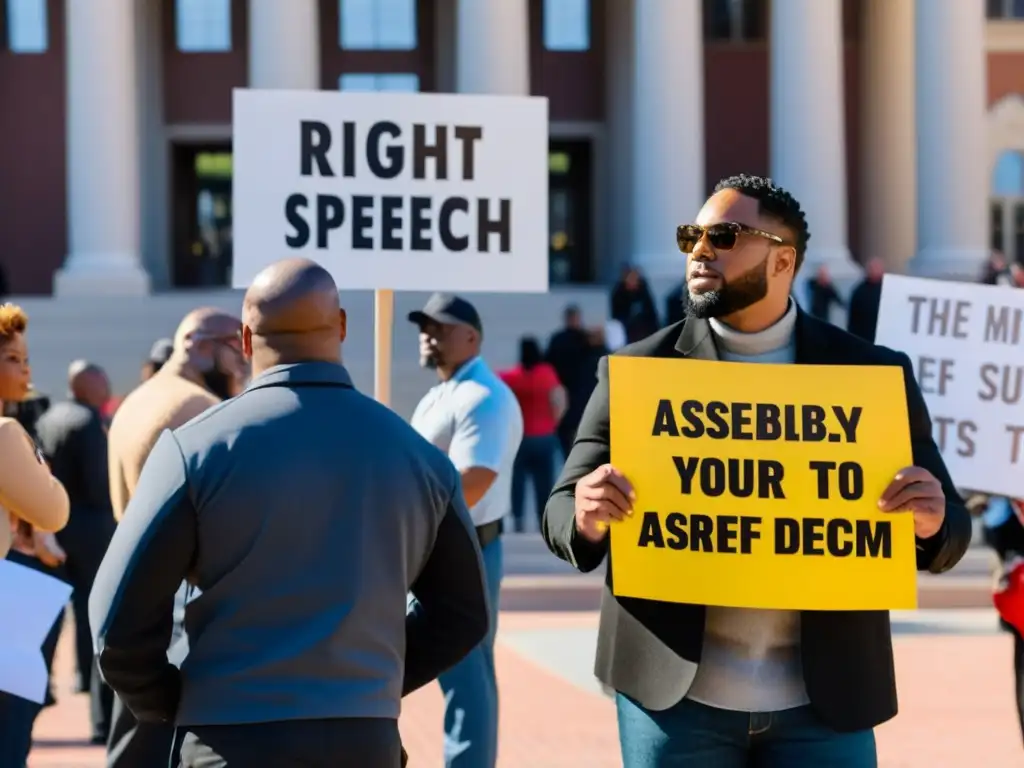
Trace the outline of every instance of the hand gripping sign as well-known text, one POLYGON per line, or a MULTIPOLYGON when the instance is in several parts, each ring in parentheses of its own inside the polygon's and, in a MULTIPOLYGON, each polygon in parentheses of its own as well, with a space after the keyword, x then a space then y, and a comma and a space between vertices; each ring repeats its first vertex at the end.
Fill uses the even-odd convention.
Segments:
POLYGON ((811 610, 911 609, 917 607, 916 554, 912 515, 879 512, 876 502, 897 472, 913 463, 903 373, 901 368, 754 364, 612 356, 610 360, 611 462, 627 476, 637 493, 633 516, 611 527, 611 563, 615 595, 665 601, 748 608, 811 610))

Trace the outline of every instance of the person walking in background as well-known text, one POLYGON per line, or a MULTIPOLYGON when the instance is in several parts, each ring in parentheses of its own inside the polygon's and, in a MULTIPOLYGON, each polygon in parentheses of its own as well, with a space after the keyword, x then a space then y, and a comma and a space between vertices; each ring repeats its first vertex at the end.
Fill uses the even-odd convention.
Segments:
POLYGON ((622 323, 629 343, 645 337, 654 332, 660 327, 658 315, 648 284, 638 269, 627 265, 623 269, 621 277, 612 290, 610 305, 610 317, 622 323))
POLYGON ((554 484, 555 462, 560 448, 555 429, 565 413, 567 404, 566 392, 552 366, 544 362, 538 341, 531 336, 520 339, 519 365, 499 374, 515 395, 523 416, 523 438, 515 459, 512 481, 512 516, 517 533, 525 531, 525 495, 527 481, 532 484, 536 503, 535 513, 539 522, 547 498, 554 484))
MULTIPOLYGON (((115 414, 109 430, 108 473, 113 516, 118 522, 123 518, 151 450, 164 430, 177 428, 238 391, 246 371, 239 333, 241 320, 215 308, 201 308, 189 313, 180 323, 174 338, 172 355, 158 372, 126 396, 115 414)), ((107 746, 108 768, 147 768, 166 765, 170 754, 176 766, 178 748, 172 724, 157 722, 139 722, 121 699, 115 697, 107 746)), ((188 649, 183 624, 186 589, 180 582, 177 599, 173 609, 174 630, 165 651, 172 662, 180 664, 188 649)), ((93 635, 101 628, 92 624, 93 635)), ((167 610, 168 620, 173 610, 167 610)))
POLYGON ((85 361, 75 361, 68 369, 69 399, 54 405, 41 416, 35 426, 38 443, 56 478, 61 481, 70 498, 70 517, 68 525, 55 536, 66 556, 62 573, 73 589, 71 599, 74 617, 75 641, 79 690, 90 694, 91 741, 95 744, 106 744, 110 724, 112 693, 94 672, 92 636, 88 620, 88 599, 96 573, 112 537, 115 525, 110 500, 107 461, 107 433, 100 410, 110 397, 109 380, 101 367, 85 361))
POLYGON ((563 312, 564 326, 550 337, 544 360, 553 367, 566 393, 567 408, 557 427, 557 435, 563 457, 568 454, 587 399, 593 387, 593 376, 587 376, 592 346, 583 322, 581 310, 575 305, 568 305, 563 312))
POLYGON ((241 345, 252 366, 253 379, 244 392, 183 426, 163 433, 152 451, 99 573, 90 603, 100 668, 140 721, 169 727, 176 722, 184 733, 180 764, 185 768, 253 767, 398 768, 402 750, 397 724, 402 696, 426 684, 469 652, 488 632, 489 612, 479 549, 454 466, 391 410, 356 391, 339 355, 348 328, 334 281, 322 267, 301 258, 274 263, 256 276, 245 296, 241 345), (190 651, 179 671, 165 656, 172 629, 168 620, 179 584, 185 578, 203 594, 187 606, 190 651), (416 604, 407 613, 407 594, 411 592, 416 604))
POLYGON ((813 317, 830 323, 831 312, 833 305, 842 308, 846 306, 832 282, 830 273, 825 265, 820 265, 814 276, 807 281, 806 286, 809 312, 813 317))
POLYGON ((445 768, 494 768, 497 758, 498 734, 498 694, 494 660, 494 648, 503 564, 501 520, 511 511, 511 487, 514 462, 523 437, 523 417, 514 393, 490 368, 481 356, 483 332, 481 320, 474 306, 460 297, 435 293, 421 310, 410 313, 407 318, 419 328, 420 364, 436 371, 439 381, 418 404, 410 422, 414 428, 447 455, 461 475, 462 488, 481 547, 490 603, 494 607, 490 629, 485 639, 455 667, 438 678, 446 700, 445 723, 445 768))
POLYGON ((850 296, 847 326, 848 332, 872 343, 875 337, 884 273, 884 262, 876 256, 868 261, 865 268, 865 277, 855 288, 850 296))
POLYGON ((1003 253, 998 250, 992 250, 986 262, 981 277, 981 283, 991 285, 1004 284, 1009 274, 1009 266, 1003 253))
MULTIPOLYGON (((53 476, 28 432, 16 419, 4 416, 0 420, 0 557, 47 574, 60 576, 56 569, 65 557, 53 535, 68 523, 70 506, 67 493, 58 479, 53 476)), ((31 372, 25 335, 28 324, 27 314, 15 304, 0 305, 0 405, 5 408, 26 398, 31 390, 31 372)), ((41 705, 0 691, 0 768, 24 768, 31 747, 33 725, 41 705)), ((49 670, 60 630, 56 626, 42 646, 44 661, 49 670)), ((3 621, 16 621, 17 617, 7 616, 3 621)))

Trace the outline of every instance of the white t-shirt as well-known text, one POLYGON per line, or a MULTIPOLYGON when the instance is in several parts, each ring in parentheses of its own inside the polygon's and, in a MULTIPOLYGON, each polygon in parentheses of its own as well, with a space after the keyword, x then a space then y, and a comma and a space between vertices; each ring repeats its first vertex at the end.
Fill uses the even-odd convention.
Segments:
POLYGON ((482 498, 470 511, 473 522, 478 527, 502 518, 511 510, 511 485, 513 464, 523 436, 523 422, 521 410, 514 393, 487 365, 479 356, 464 364, 452 378, 431 388, 419 403, 411 419, 411 424, 422 436, 447 454, 458 471, 462 472, 472 467, 481 467, 496 472, 496 478, 482 498))

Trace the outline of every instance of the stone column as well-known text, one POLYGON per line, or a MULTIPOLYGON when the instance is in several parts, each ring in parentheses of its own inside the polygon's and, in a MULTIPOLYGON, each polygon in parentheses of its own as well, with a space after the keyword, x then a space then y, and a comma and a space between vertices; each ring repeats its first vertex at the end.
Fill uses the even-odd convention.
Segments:
POLYGON ((839 287, 846 288, 860 275, 860 268, 852 261, 848 245, 848 197, 843 67, 842 2, 838 0, 774 0, 771 4, 771 31, 770 56, 771 104, 770 137, 772 177, 794 195, 806 213, 811 235, 806 261, 797 280, 809 278, 818 266, 824 264, 839 287))
POLYGON ((633 247, 631 262, 641 269, 658 293, 666 292, 685 277, 685 258, 678 250, 674 239, 677 225, 693 222, 706 198, 704 119, 704 88, 702 15, 701 0, 639 0, 634 4, 633 141, 633 247))
POLYGON ((528 0, 457 0, 456 33, 456 90, 461 93, 512 95, 530 95, 528 0))
POLYGON ((859 107, 861 126, 860 240, 865 258, 878 257, 884 260, 889 271, 903 273, 917 248, 917 197, 915 123, 914 0, 864 0, 860 64, 861 92, 859 107))
POLYGON ((136 48, 135 0, 67 0, 65 7, 66 41, 68 230, 69 252, 66 262, 54 275, 54 293, 58 296, 137 296, 149 293, 151 281, 140 260, 140 148, 136 48))
POLYGON ((318 90, 321 86, 321 68, 319 14, 319 0, 249 0, 249 87, 263 89, 318 90))
POLYGON ((917 152, 918 248, 910 270, 920 276, 976 281, 988 255, 988 158, 986 130, 986 70, 985 19, 983 4, 958 0, 918 0, 916 6, 917 152))

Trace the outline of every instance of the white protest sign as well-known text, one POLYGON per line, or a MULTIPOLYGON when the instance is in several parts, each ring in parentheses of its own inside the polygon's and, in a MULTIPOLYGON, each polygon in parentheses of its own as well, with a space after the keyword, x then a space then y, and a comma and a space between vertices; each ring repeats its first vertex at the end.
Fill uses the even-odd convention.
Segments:
POLYGON ((0 560, 0 616, 4 616, 3 631, 0 635, 0 691, 4 691, 40 704, 44 701, 50 672, 41 651, 42 644, 71 595, 72 587, 65 582, 32 569, 7 560, 0 560))
POLYGON ((261 90, 237 89, 233 100, 233 286, 246 288, 258 272, 279 258, 298 256, 313 259, 329 270, 341 289, 545 292, 548 288, 548 101, 542 98, 477 95, 261 90))
POLYGON ((887 275, 884 280, 875 342, 905 352, 910 357, 933 422, 933 435, 954 481, 959 488, 1024 498, 1024 290, 1012 288, 887 275))

